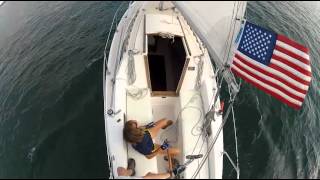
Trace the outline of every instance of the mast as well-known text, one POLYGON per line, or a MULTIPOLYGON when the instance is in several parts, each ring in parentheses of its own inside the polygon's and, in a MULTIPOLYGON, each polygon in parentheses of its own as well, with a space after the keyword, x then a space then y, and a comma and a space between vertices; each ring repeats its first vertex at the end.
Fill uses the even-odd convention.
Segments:
POLYGON ((162 11, 163 9, 164 2, 162 1, 160 1, 159 6, 159 10, 162 11))

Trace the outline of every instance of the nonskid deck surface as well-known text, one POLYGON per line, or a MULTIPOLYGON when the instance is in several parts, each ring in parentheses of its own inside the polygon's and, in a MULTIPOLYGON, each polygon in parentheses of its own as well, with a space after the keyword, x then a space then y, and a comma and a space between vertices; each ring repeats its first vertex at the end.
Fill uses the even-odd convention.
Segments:
MULTIPOLYGON (((174 122, 171 126, 167 127, 165 130, 161 130, 156 141, 157 143, 161 144, 164 140, 168 140, 171 147, 175 147, 180 149, 179 145, 180 143, 178 137, 178 133, 177 118, 179 109, 179 98, 168 97, 164 98, 160 97, 156 97, 152 98, 152 104, 153 114, 154 120, 158 120, 164 118, 171 120, 175 121, 174 122)), ((164 160, 164 156, 158 156, 157 159, 159 172, 166 172, 168 168, 168 162, 164 160)), ((180 156, 175 158, 180 159, 180 156)))

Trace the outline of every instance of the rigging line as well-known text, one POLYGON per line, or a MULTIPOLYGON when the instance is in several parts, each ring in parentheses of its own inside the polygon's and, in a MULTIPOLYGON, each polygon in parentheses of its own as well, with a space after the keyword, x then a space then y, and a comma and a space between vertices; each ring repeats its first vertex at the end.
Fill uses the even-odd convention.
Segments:
MULTIPOLYGON (((202 145, 200 147, 198 154, 200 154, 202 150, 205 143, 205 142, 203 139, 202 145)), ((198 162, 198 168, 200 165, 200 163, 198 159, 197 164, 198 162)), ((194 155, 194 152, 192 152, 192 155, 194 155)), ((202 178, 200 177, 199 177, 200 179, 202 178)), ((200 135, 199 137, 201 137, 200 135)))
MULTIPOLYGON (((107 50, 111 34, 112 29, 114 25, 115 20, 119 11, 122 7, 124 3, 123 1, 118 7, 114 15, 109 31, 107 38, 107 39, 104 50, 104 67, 106 71, 105 73, 109 74, 110 73, 107 65, 107 50)), ((108 154, 107 157, 107 159, 109 167, 109 177, 113 177, 112 164, 110 160, 110 151, 108 147, 108 145, 106 146, 108 154)), ((108 142, 109 142, 108 137, 108 136, 106 137, 108 142)))
POLYGON ((128 52, 129 58, 128 56, 127 69, 127 74, 128 84, 131 85, 136 81, 136 75, 135 66, 135 62, 134 55, 138 54, 139 52, 138 50, 134 49, 133 50, 129 49, 128 52))
MULTIPOLYGON (((120 64, 124 61, 121 61, 121 58, 123 58, 123 54, 122 54, 126 45, 128 37, 128 32, 131 27, 132 27, 133 23, 139 12, 138 10, 137 10, 134 15, 134 16, 128 19, 129 18, 125 18, 124 21, 125 23, 123 24, 130 24, 121 28, 119 41, 117 49, 118 49, 117 53, 116 58, 115 68, 113 76, 113 80, 115 79, 117 74, 119 70, 120 64)), ((113 95, 115 91, 115 81, 114 81, 111 88, 112 94, 113 95)), ((111 103, 110 107, 113 107, 114 105, 114 97, 111 97, 111 103)), ((125 13, 131 13, 132 9, 131 8, 125 13)))
MULTIPOLYGON (((199 150, 198 154, 200 154, 202 150, 205 143, 204 139, 202 143, 202 144, 199 150)), ((200 137, 201 137, 201 136, 200 135, 200 137)))
MULTIPOLYGON (((235 121, 236 121, 234 113, 234 109, 232 105, 231 113, 232 112, 233 123, 234 129, 235 146, 236 152, 236 167, 235 169, 237 173, 237 179, 239 179, 240 175, 239 160, 238 146, 237 137, 237 133, 235 121)), ((231 92, 230 87, 229 89, 228 87, 229 91, 229 95, 231 92)), ((230 161, 230 158, 229 159, 230 161)))
MULTIPOLYGON (((199 110, 200 114, 200 116, 198 120, 193 127, 191 131, 191 134, 194 136, 198 136, 198 138, 191 154, 194 155, 194 153, 199 142, 201 138, 204 135, 201 130, 202 130, 202 128, 200 129, 201 133, 197 135, 194 133, 194 129, 198 126, 199 126, 198 124, 203 121, 202 117, 203 112, 200 108, 192 106, 188 106, 189 103, 193 101, 192 100, 197 96, 200 96, 201 99, 201 95, 197 94, 196 94, 192 96, 189 101, 185 106, 180 112, 177 119, 177 123, 178 121, 179 120, 182 113, 185 109, 192 108, 198 110, 199 110)), ((206 141, 203 141, 201 146, 200 147, 198 155, 202 150, 204 145, 204 143, 206 141)), ((161 139, 163 139, 162 137, 161 135, 161 139)))
MULTIPOLYGON (((176 120, 176 123, 178 123, 181 118, 182 112, 187 109, 190 108, 192 108, 198 110, 200 113, 199 119, 198 120, 193 127, 191 131, 192 135, 195 136, 201 135, 203 133, 201 133, 197 135, 194 133, 193 132, 194 130, 197 126, 202 120, 203 114, 202 116, 203 112, 201 108, 193 106, 189 106, 190 103, 193 102, 194 98, 197 96, 199 96, 201 100, 202 99, 200 94, 198 93, 193 95, 192 96, 188 101, 184 107, 180 110, 176 120)), ((170 126, 169 128, 165 129, 160 137, 161 140, 163 140, 166 138, 163 138, 163 134, 168 131, 172 129, 171 128, 173 128, 173 126, 170 126)), ((178 141, 177 139, 176 142, 178 141)))
POLYGON ((209 154, 212 150, 220 134, 220 133, 222 130, 228 118, 228 116, 231 110, 231 108, 233 105, 234 101, 234 97, 230 99, 232 100, 231 101, 225 116, 223 119, 223 120, 214 138, 213 139, 213 140, 208 149, 208 150, 204 156, 201 162, 199 167, 197 169, 192 177, 192 179, 196 179, 195 178, 199 173, 205 162, 209 156, 209 154))
POLYGON ((199 142, 201 137, 201 135, 199 135, 196 143, 191 154, 194 155, 194 153, 199 142))
MULTIPOLYGON (((213 91, 217 91, 215 90, 219 89, 219 82, 218 73, 219 73, 221 69, 219 68, 217 68, 215 73, 213 77, 212 76, 213 79, 217 78, 216 82, 217 88, 218 89, 213 89, 213 91)), ((212 105, 214 100, 216 99, 214 98, 212 98, 209 105, 212 105)), ((206 114, 212 109, 210 106, 209 108, 206 112, 206 114)), ((217 94, 218 93, 213 93, 213 96, 216 96, 217 94)), ((220 84, 220 88, 221 86, 222 81, 220 84)), ((223 80, 223 77, 222 78, 223 80)))
MULTIPOLYGON (((192 135, 194 136, 198 136, 197 142, 196 143, 193 149, 192 154, 193 156, 194 154, 194 153, 199 142, 201 138, 201 137, 205 137, 205 133, 203 133, 204 131, 203 132, 203 127, 198 127, 200 131, 200 134, 196 135, 193 132, 196 127, 197 127, 200 122, 204 122, 203 121, 202 115, 203 116, 202 112, 203 114, 202 109, 200 113, 200 117, 198 121, 194 126, 191 131, 192 135)), ((200 147, 199 151, 201 152, 202 151, 204 140, 202 144, 200 147)))
POLYGON ((236 0, 233 5, 233 9, 231 18, 229 28, 230 26, 229 30, 226 43, 225 42, 225 47, 224 56, 223 60, 226 61, 227 53, 227 49, 229 42, 229 41, 231 34, 231 28, 233 20, 233 19, 235 8, 236 0))
MULTIPOLYGON (((216 107, 216 103, 218 98, 219 93, 220 94, 222 83, 224 78, 222 75, 220 82, 219 84, 219 79, 216 81, 218 81, 217 84, 217 92, 215 94, 214 98, 212 99, 213 101, 213 105, 211 100, 211 107, 206 113, 206 114, 210 112, 212 109, 216 107)), ((224 70, 223 68, 222 73, 224 70)), ((220 70, 221 69, 217 70, 220 71, 220 70)))
POLYGON ((235 164, 229 155, 226 151, 225 151, 221 154, 226 155, 227 158, 231 164, 234 170, 236 171, 237 175, 237 179, 239 179, 239 175, 238 177, 239 173, 239 169, 238 166, 237 168, 235 164))
MULTIPOLYGON (((194 63, 198 65, 197 66, 197 73, 196 80, 194 88, 195 90, 199 90, 201 86, 201 79, 203 72, 203 65, 204 63, 202 59, 202 56, 199 56, 198 59, 199 61, 196 63, 196 62, 194 63)), ((192 59, 195 61, 195 58, 192 59)))
MULTIPOLYGON (((200 114, 198 121, 196 122, 191 130, 191 134, 194 136, 198 136, 197 142, 193 148, 192 155, 194 155, 194 153, 199 142, 201 137, 206 137, 206 135, 207 134, 203 133, 203 125, 200 125, 199 127, 199 123, 203 122, 203 111, 201 108, 193 106, 189 106, 189 104, 193 101, 195 97, 199 96, 202 101, 202 99, 201 94, 194 94, 189 100, 185 106, 180 111, 178 115, 176 123, 178 123, 183 111, 190 108, 197 110, 201 113, 200 114), (194 132, 197 127, 199 128, 196 130, 201 132, 198 134, 197 134, 194 132)), ((167 131, 172 130, 170 129, 174 127, 172 125, 170 128, 165 130, 160 137, 161 140, 164 140, 163 136, 165 133, 167 131)), ((203 148, 204 141, 200 147, 199 151, 201 152, 203 148)), ((177 139, 176 142, 178 141, 177 139)))
MULTIPOLYGON (((230 44, 229 42, 228 53, 228 55, 225 60, 224 64, 224 66, 225 64, 224 69, 230 69, 230 65, 228 65, 229 59, 232 58, 231 52, 232 54, 235 53, 230 51, 233 49, 233 43, 232 43, 234 38, 236 27, 235 29, 236 25, 238 13, 241 5, 241 2, 238 2, 237 7, 236 14, 233 21, 232 36, 232 37, 233 38, 229 39, 230 44)), ((233 73, 228 73, 232 76, 230 77, 235 80, 235 77, 233 73)), ((234 81, 235 84, 234 85, 237 87, 239 87, 236 81, 234 81)), ((228 86, 232 86, 233 84, 228 84, 228 86)))
POLYGON ((134 88, 127 88, 126 91, 129 96, 135 100, 139 100, 143 98, 148 94, 148 90, 150 89, 146 88, 140 88, 133 85, 131 86, 134 88))
MULTIPOLYGON (((108 159, 109 169, 109 176, 111 177, 115 176, 113 174, 113 166, 110 160, 111 159, 110 155, 110 151, 107 144, 107 148, 108 156, 107 154, 108 159)), ((114 80, 116 75, 117 73, 117 69, 120 62, 116 62, 115 67, 116 65, 115 70, 113 80, 110 80, 114 82, 113 83, 111 88, 112 94, 114 94, 115 88, 114 84, 115 82, 114 80)), ((121 7, 123 6, 124 2, 122 2, 118 8, 114 16, 114 20, 118 21, 118 13, 121 7)), ((122 43, 119 43, 119 48, 118 46, 119 51, 117 51, 117 60, 119 57, 120 49, 124 48, 120 45, 122 43)), ((122 27, 120 34, 120 41, 124 40, 123 39, 123 29, 122 27)), ((108 45, 108 43, 106 43, 104 55, 105 60, 104 60, 106 63, 106 49, 108 45)), ((115 96, 111 97, 111 106, 109 107, 113 107, 114 101, 114 97, 115 96)), ((109 32, 109 33, 107 41, 109 41, 111 32, 109 32)), ((106 68, 108 72, 108 68, 106 64, 106 68)), ((117 22, 116 28, 118 27, 118 23, 117 22)), ((113 27, 114 22, 113 21, 112 25, 113 27)), ((109 142, 108 138, 107 136, 107 141, 109 142)), ((110 31, 112 30, 112 26, 111 28, 110 31)), ((130 7, 131 6, 127 7, 130 8, 130 7)))
MULTIPOLYGON (((208 152, 207 150, 206 154, 203 159, 201 163, 201 166, 197 168, 197 170, 193 176, 193 180, 195 178, 200 171, 209 155, 209 154, 213 148, 215 143, 218 138, 218 137, 220 134, 228 118, 230 113, 231 107, 233 107, 234 100, 237 94, 237 93, 230 95, 230 99, 229 102, 231 102, 227 110, 226 114, 223 119, 222 123, 219 128, 210 146, 208 152)), ((222 84, 222 79, 221 82, 222 84)))
POLYGON ((223 82, 223 76, 221 80, 220 79, 220 84, 218 81, 218 85, 217 88, 218 88, 217 92, 212 100, 214 99, 214 103, 210 109, 206 112, 205 116, 205 120, 209 122, 207 122, 203 123, 206 125, 203 127, 203 131, 202 132, 204 136, 208 135, 208 133, 207 129, 210 128, 211 124, 211 122, 215 120, 215 114, 213 116, 213 118, 208 119, 209 113, 212 111, 215 113, 215 111, 213 111, 216 107, 216 103, 218 99, 218 95, 220 94, 222 82, 223 82))
MULTIPOLYGON (((196 147, 197 147, 201 137, 204 138, 208 138, 207 134, 205 130, 210 126, 210 122, 208 125, 207 123, 207 127, 206 125, 205 127, 203 122, 201 129, 200 128, 201 133, 198 135, 194 135, 196 134, 192 133, 194 136, 198 136, 197 142, 196 143, 193 149, 192 154, 193 156, 194 154, 194 153, 196 149, 196 147)), ((201 122, 199 121, 205 121, 202 119, 203 113, 202 115, 203 111, 201 109, 201 114, 199 115, 201 115, 199 120, 192 129, 192 131, 193 133, 194 128, 201 122)), ((202 151, 203 147, 205 141, 203 139, 203 142, 201 146, 200 147, 198 155, 201 151, 202 151)), ((202 102, 202 98, 200 93, 199 95, 201 99, 202 102)), ((203 102, 202 103, 203 105, 203 102)))
MULTIPOLYGON (((218 97, 220 93, 221 89, 221 87, 224 77, 223 79, 223 75, 221 79, 219 84, 219 82, 218 81, 217 86, 218 89, 214 96, 214 100, 213 104, 210 104, 211 106, 211 108, 206 112, 204 118, 205 116, 205 122, 204 124, 202 133, 207 134, 208 134, 208 129, 210 128, 211 124, 211 122, 215 120, 215 114, 214 114, 212 118, 208 118, 208 117, 212 111, 215 113, 216 103, 217 103, 218 97)), ((224 70, 225 69, 222 69, 222 73, 224 70)), ((212 101, 210 102, 212 103, 212 101)))
MULTIPOLYGON (((198 135, 198 138, 196 143, 193 149, 192 153, 193 155, 196 149, 196 147, 197 147, 201 137, 206 136, 203 130, 202 133, 198 135)), ((223 76, 220 81, 220 83, 218 79, 218 86, 219 84, 218 89, 219 87, 218 92, 220 91, 223 80, 223 76)), ((232 101, 233 102, 236 95, 235 94, 232 98, 230 91, 230 87, 229 86, 230 101, 232 101)), ((203 140, 201 147, 200 145, 199 154, 202 151, 204 143, 204 142, 203 140)), ((227 112, 227 114, 225 118, 228 118, 230 111, 230 106, 227 112)), ((215 99, 215 103, 214 104, 216 104, 217 100, 217 94, 219 93, 217 93, 214 99, 215 99)), ((216 135, 216 138, 220 133, 221 131, 221 129, 216 135)), ((192 97, 187 104, 189 104, 189 103, 193 97, 192 97)), ((209 125, 208 123, 206 127, 209 127, 210 123, 209 125)), ((233 111, 233 106, 231 106, 232 108, 233 111)), ((196 124, 197 125, 199 122, 196 123, 196 124)), ((193 128, 194 129, 196 126, 193 127, 193 128)), ((200 95, 199 95, 200 97, 202 96, 200 95)), ((214 105, 214 106, 212 108, 216 106, 214 105)), ((183 111, 182 109, 181 113, 183 111)), ((201 167, 200 168, 201 170, 201 167)))
MULTIPOLYGON (((209 122, 205 122, 206 126, 203 127, 203 130, 207 130, 211 124, 211 122, 215 120, 213 114, 213 118, 209 120, 207 119, 209 114, 212 109, 216 107, 217 99, 218 99, 218 95, 220 94, 222 83, 224 79, 224 77, 223 75, 221 79, 219 84, 219 79, 216 81, 218 81, 217 86, 218 89, 214 97, 214 103, 208 111, 206 112, 205 117, 206 121, 208 120, 209 122)), ((236 93, 231 95, 230 90, 229 93, 230 97, 230 101, 234 99, 236 97, 237 93, 236 93), (233 97, 231 96, 233 95, 233 97)), ((202 131, 203 133, 207 133, 207 131, 202 131)), ((226 69, 222 69, 222 74, 223 72, 226 69)), ((231 89, 230 88, 228 85, 229 90, 231 89)), ((212 100, 213 100, 212 98, 211 102, 212 104, 212 100)), ((227 116, 229 116, 228 114, 227 116)))
MULTIPOLYGON (((230 98, 232 102, 232 104, 230 104, 226 115, 224 119, 227 119, 230 112, 230 105, 231 107, 231 108, 233 116, 233 121, 234 119, 234 115, 233 104, 232 106, 236 94, 234 94, 234 97, 230 98)), ((229 42, 228 54, 230 54, 232 43, 233 37, 234 39, 234 34, 236 22, 236 20, 234 20, 232 31, 232 38, 229 42)), ((235 121, 234 121, 235 139, 236 143, 237 159, 237 167, 239 167, 238 162, 238 155, 237 140, 236 136, 235 121)), ((220 83, 220 86, 216 95, 220 92, 221 85, 223 80, 223 76, 220 83)), ((236 15, 236 17, 239 11, 240 4, 237 5, 236 15)), ((215 107, 217 100, 217 96, 215 96, 214 106, 212 106, 212 108, 215 107)), ((230 88, 228 85, 229 89, 229 93, 231 96, 230 88)), ((216 138, 220 133, 219 131, 216 135, 216 138)), ((230 38, 230 34, 231 30, 230 28, 229 34, 229 38, 230 38)), ((239 178, 239 174, 237 170, 237 175, 239 178)), ((234 11, 233 9, 233 12, 232 19, 234 15, 234 11)), ((211 124, 209 123, 208 122, 207 127, 211 124)), ((232 20, 230 25, 231 27, 232 25, 232 20)), ((235 9, 235 3, 234 5, 234 9, 235 9)), ((216 71, 219 72, 219 69, 216 71)), ((203 166, 203 165, 204 164, 200 165, 203 166)), ((225 70, 224 68, 223 71, 225 70)), ((219 130, 221 131, 220 128, 219 130)), ((226 57, 226 54, 225 55, 226 57)), ((227 59, 226 60, 227 62, 227 59)), ((198 141, 197 142, 198 144, 198 141)), ((213 146, 212 147, 213 149, 213 146)), ((201 149, 200 150, 201 152, 201 149)), ((200 168, 201 170, 201 167, 200 168)))
POLYGON ((243 2, 242 7, 242 12, 244 12, 244 19, 247 19, 247 11, 245 7, 246 7, 247 3, 248 2, 243 2))
POLYGON ((117 14, 124 3, 124 0, 119 6, 116 11, 113 18, 110 28, 109 32, 108 33, 107 39, 104 50, 104 57, 105 65, 108 72, 107 62, 106 64, 107 54, 106 56, 107 49, 109 42, 112 30, 112 28, 114 24, 115 20, 117 16, 117 14))
POLYGON ((233 119, 234 131, 235 139, 236 155, 236 159, 237 175, 237 179, 239 179, 240 175, 239 160, 238 146, 237 135, 236 125, 235 123, 234 110, 232 106, 232 113, 233 119))
POLYGON ((233 41, 235 33, 235 31, 236 27, 235 29, 238 14, 240 6, 240 2, 238 2, 237 5, 236 14, 235 12, 235 17, 232 17, 233 19, 232 35, 231 39, 229 40, 229 44, 227 56, 224 63, 226 65, 228 62, 230 56, 231 58, 230 54, 232 47, 233 41))

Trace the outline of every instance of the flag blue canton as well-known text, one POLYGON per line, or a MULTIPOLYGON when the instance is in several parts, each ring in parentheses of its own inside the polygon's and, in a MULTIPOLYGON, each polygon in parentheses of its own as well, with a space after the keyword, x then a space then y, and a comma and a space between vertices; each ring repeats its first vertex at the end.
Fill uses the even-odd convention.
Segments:
POLYGON ((258 62, 268 66, 270 62, 276 42, 277 36, 274 32, 269 31, 253 24, 247 22, 244 29, 243 33, 238 49, 239 51, 252 59, 258 62))

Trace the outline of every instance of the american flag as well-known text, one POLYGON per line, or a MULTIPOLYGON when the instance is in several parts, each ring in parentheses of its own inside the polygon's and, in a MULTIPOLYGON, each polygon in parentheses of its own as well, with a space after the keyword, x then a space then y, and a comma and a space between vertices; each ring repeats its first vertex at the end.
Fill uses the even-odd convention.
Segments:
POLYGON ((275 33, 248 22, 245 24, 240 42, 231 66, 231 70, 237 75, 246 81, 290 106, 296 109, 300 109, 308 90, 311 79, 311 71, 309 49, 297 43, 282 35, 275 34, 275 33))

